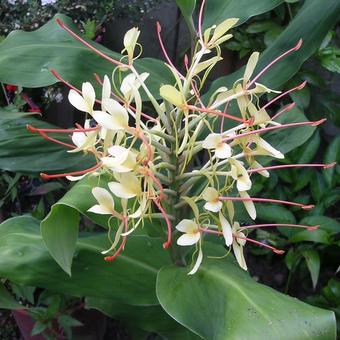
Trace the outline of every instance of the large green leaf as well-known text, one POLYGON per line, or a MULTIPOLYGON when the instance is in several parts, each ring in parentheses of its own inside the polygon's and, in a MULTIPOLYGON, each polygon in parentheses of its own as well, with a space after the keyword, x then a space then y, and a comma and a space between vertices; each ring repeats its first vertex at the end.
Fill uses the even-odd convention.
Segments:
MULTIPOLYGON (((287 340, 322 339, 328 340, 336 338, 335 320, 333 312, 320 309, 306 304, 258 283, 250 278, 248 274, 237 266, 230 258, 219 260, 206 258, 198 271, 194 276, 187 276, 189 269, 170 266, 161 269, 157 278, 157 296, 163 308, 175 319, 183 325, 205 339, 227 340, 252 339, 263 339, 270 340, 283 339, 287 340)), ((222 255, 226 252, 221 248, 217 251, 218 247, 209 245, 205 255, 222 255)))
MULTIPOLYGON (((0 82, 15 84, 25 87, 39 87, 51 85, 57 82, 56 78, 50 73, 49 68, 55 69, 63 77, 79 88, 82 82, 89 81, 95 84, 93 74, 96 73, 103 77, 104 74, 111 75, 114 65, 100 57, 77 41, 56 24, 55 20, 58 18, 64 21, 74 32, 78 31, 71 19, 63 15, 56 15, 53 19, 37 30, 32 32, 16 31, 11 32, 7 38, 0 45, 0 82)), ((160 83, 167 83, 172 81, 172 77, 170 72, 161 61, 149 58, 145 58, 135 62, 136 68, 141 72, 149 72, 150 76, 146 82, 154 94, 158 95, 160 83)), ((88 41, 91 45, 118 61, 122 56, 94 42, 88 41)))
POLYGON ((13 296, 8 292, 4 285, 0 282, 0 309, 12 309, 10 310, 17 309, 24 309, 27 308, 17 302, 13 296))
POLYGON ((157 272, 161 267, 170 263, 168 252, 162 248, 162 241, 158 239, 153 239, 146 236, 130 236, 124 250, 114 262, 105 262, 100 252, 107 249, 110 245, 106 234, 84 235, 78 239, 72 269, 72 277, 68 276, 58 265, 47 251, 39 231, 39 221, 27 216, 11 218, 0 225, 0 277, 6 278, 16 283, 25 285, 45 288, 54 292, 80 297, 87 296, 117 300, 124 304, 141 305, 157 305, 158 303, 155 293, 155 284, 157 272))
MULTIPOLYGON (((26 125, 29 124, 39 128, 57 128, 50 124, 33 117, 23 117, 19 118, 19 114, 14 114, 6 112, 0 112, 0 169, 27 174, 46 172, 68 172, 87 168, 95 164, 95 160, 90 156, 85 156, 82 154, 72 154, 67 152, 68 149, 60 145, 45 140, 38 134, 27 131, 26 125)), ((50 136, 67 143, 71 142, 69 136, 62 135, 50 134, 50 136)))
MULTIPOLYGON (((275 42, 262 53, 255 71, 255 74, 278 56, 296 44, 299 39, 303 39, 303 44, 300 50, 285 58, 271 68, 259 81, 271 88, 277 88, 281 86, 297 72, 304 61, 310 57, 320 45, 324 37, 330 29, 334 26, 340 15, 340 2, 337 0, 326 0, 320 1, 310 0, 306 0, 303 6, 284 31, 280 35, 275 42)), ((244 70, 243 68, 228 76, 220 78, 213 82, 209 93, 222 86, 230 86, 233 82, 241 77, 244 70)), ((240 9, 245 12, 252 2, 247 1, 247 4, 240 9)), ((218 6, 215 11, 219 11, 218 6)), ((239 4, 240 0, 235 2, 239 4)))
POLYGON ((206 28, 219 23, 228 18, 235 17, 240 19, 237 24, 239 25, 247 20, 251 17, 257 15, 267 12, 284 2, 284 0, 259 0, 255 1, 243 0, 210 0, 206 2, 206 7, 204 19, 204 27, 206 28))
POLYGON ((92 308, 97 309, 112 318, 121 320, 128 326, 134 328, 139 328, 149 332, 154 332, 159 334, 168 339, 179 339, 183 340, 196 339, 201 339, 179 324, 164 311, 161 306, 133 306, 120 303, 111 299, 101 299, 89 297, 85 299, 87 308, 92 308))

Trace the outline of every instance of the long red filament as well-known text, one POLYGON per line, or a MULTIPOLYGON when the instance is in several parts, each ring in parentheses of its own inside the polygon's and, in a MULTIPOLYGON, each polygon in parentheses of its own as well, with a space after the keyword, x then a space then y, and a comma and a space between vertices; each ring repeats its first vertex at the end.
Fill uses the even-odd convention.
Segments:
POLYGON ((278 223, 280 224, 261 224, 251 225, 240 227, 240 230, 255 229, 259 228, 274 227, 286 227, 299 228, 303 228, 312 231, 317 229, 320 227, 319 225, 311 226, 295 224, 284 224, 278 223))
POLYGON ((157 199, 154 199, 153 201, 161 212, 161 213, 164 218, 167 225, 167 241, 163 243, 163 248, 166 249, 170 247, 172 235, 171 224, 170 220, 168 217, 165 211, 160 203, 157 199))
POLYGON ((40 175, 44 180, 48 180, 56 178, 61 178, 69 176, 77 176, 86 174, 92 172, 96 170, 102 166, 102 165, 101 161, 94 166, 90 168, 84 170, 76 171, 68 173, 56 174, 52 174, 50 175, 45 173, 41 173, 40 175))
POLYGON ((282 169, 287 168, 291 168, 310 167, 320 167, 325 169, 334 167, 336 164, 336 162, 332 162, 334 163, 326 164, 321 164, 317 163, 313 164, 290 164, 271 166, 258 168, 252 169, 248 169, 247 172, 250 173, 254 173, 266 170, 282 169))
POLYGON ((225 142, 245 137, 251 135, 265 132, 275 130, 293 127, 310 125, 313 126, 317 126, 323 123, 328 119, 325 118, 320 120, 316 121, 301 122, 285 124, 263 128, 261 129, 255 130, 237 135, 229 137, 223 138, 223 142, 225 142))
POLYGON ((305 210, 313 209, 314 205, 306 205, 294 202, 287 201, 283 200, 269 199, 265 198, 237 197, 219 197, 219 200, 224 201, 243 201, 264 202, 273 203, 282 204, 300 207, 301 208, 305 210))
POLYGON ((41 131, 38 131, 38 132, 44 139, 52 142, 63 146, 71 149, 75 149, 76 148, 75 146, 71 144, 65 143, 54 138, 48 136, 45 132, 41 131))
POLYGON ((63 21, 58 18, 59 19, 56 19, 57 24, 72 36, 77 40, 80 42, 85 46, 90 49, 98 55, 100 56, 111 63, 116 65, 118 66, 129 67, 129 65, 123 63, 113 59, 97 49, 93 46, 87 42, 65 25, 63 21))
POLYGON ((275 253, 280 255, 284 253, 284 250, 280 250, 276 248, 266 244, 262 242, 260 242, 250 238, 238 236, 239 235, 232 235, 235 237, 233 238, 245 240, 251 243, 253 243, 260 246, 267 248, 271 250, 275 253))
MULTIPOLYGON (((127 236, 125 235, 126 236, 122 236, 122 241, 119 247, 115 253, 111 256, 106 256, 104 259, 105 261, 110 262, 114 261, 118 256, 120 253, 124 248, 127 240, 127 236)), ((124 223, 125 227, 124 232, 126 233, 128 230, 128 218, 126 217, 124 217, 124 223)))
POLYGON ((225 117, 238 122, 247 123, 244 119, 236 117, 226 113, 207 108, 202 108, 192 105, 186 105, 186 108, 192 111, 204 112, 216 115, 225 117))
POLYGON ((275 64, 283 58, 291 53, 296 51, 299 50, 303 42, 303 41, 301 38, 296 45, 292 48, 288 50, 276 58, 271 62, 260 72, 255 76, 253 80, 252 80, 247 84, 246 89, 250 88, 253 84, 275 64))
POLYGON ((307 82, 305 81, 299 85, 288 90, 283 93, 282 93, 274 98, 262 107, 261 109, 265 109, 280 99, 288 95, 288 94, 297 90, 300 90, 304 88, 307 82))
POLYGON ((290 104, 289 104, 277 112, 271 119, 272 121, 274 120, 283 114, 283 113, 288 112, 293 109, 296 105, 296 103, 294 102, 290 104))
POLYGON ((169 57, 162 40, 161 33, 161 26, 159 22, 157 20, 156 24, 157 30, 157 35, 160 46, 164 56, 169 65, 176 71, 180 78, 185 79, 185 78, 180 72, 174 65, 169 57))
POLYGON ((202 0, 200 9, 199 13, 198 22, 198 27, 199 37, 202 44, 202 46, 204 42, 202 33, 202 29, 203 13, 205 5, 205 0, 202 0))
POLYGON ((99 129, 99 127, 98 126, 91 128, 82 128, 82 127, 75 129, 57 129, 39 128, 34 127, 28 123, 27 128, 30 132, 36 132, 58 133, 67 133, 86 132, 95 131, 99 129))

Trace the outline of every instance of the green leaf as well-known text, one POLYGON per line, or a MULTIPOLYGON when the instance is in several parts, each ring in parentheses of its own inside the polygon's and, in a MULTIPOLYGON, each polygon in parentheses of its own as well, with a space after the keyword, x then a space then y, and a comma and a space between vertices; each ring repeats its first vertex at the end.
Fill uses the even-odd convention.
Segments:
MULTIPOLYGON (((248 274, 237 266, 230 258, 220 260, 205 258, 197 273, 192 276, 187 276, 189 269, 172 266, 162 268, 158 274, 156 292, 162 307, 175 319, 183 325, 205 339, 227 340, 248 339, 279 339, 283 337, 287 339, 335 339, 335 320, 332 312, 313 307, 258 283, 250 278, 248 274)), ((222 255, 226 253, 223 248, 210 246, 205 255, 222 255)))
POLYGON ((36 321, 33 328, 31 332, 31 336, 33 336, 37 335, 41 333, 46 329, 47 329, 48 324, 47 326, 47 324, 40 321, 36 321))
MULTIPOLYGON (((55 126, 32 117, 14 119, 10 118, 4 118, 0 112, 0 169, 15 172, 20 172, 26 174, 45 172, 66 172, 89 168, 96 162, 92 156, 85 156, 82 154, 72 154, 67 152, 68 149, 60 145, 44 140, 39 134, 29 132, 26 127, 29 124, 39 128, 57 128, 55 126)), ((53 133, 48 135, 64 142, 69 143, 71 139, 67 136, 53 133)))
POLYGON ((27 308, 17 302, 13 296, 8 292, 4 285, 0 282, 0 309, 8 309, 12 310, 19 309, 24 309, 27 308))
POLYGON ((177 5, 180 9, 183 16, 187 20, 191 18, 193 13, 195 9, 196 4, 196 0, 176 0, 176 3, 177 5))
POLYGON ((311 191, 313 199, 318 203, 322 202, 322 199, 327 192, 327 187, 325 181, 323 177, 320 173, 316 172, 315 172, 311 182, 311 191))
POLYGON ((239 25, 246 21, 251 17, 267 12, 271 10, 282 3, 284 0, 263 0, 259 1, 237 0, 210 0, 206 2, 206 7, 204 19, 204 27, 207 28, 215 24, 219 24, 225 19, 234 17, 240 19, 237 25, 239 25))
POLYGON ((293 213, 287 209, 279 205, 277 205, 257 204, 259 205, 256 205, 257 217, 259 220, 268 222, 283 223, 295 224, 297 222, 293 213))
POLYGON ((155 293, 155 283, 158 269, 170 263, 169 253, 162 248, 162 241, 144 236, 130 236, 124 250, 113 263, 104 261, 101 251, 109 248, 110 244, 106 234, 85 234, 78 238, 72 269, 72 277, 68 276, 58 265, 49 254, 44 244, 39 231, 39 222, 28 215, 9 219, 0 225, 0 277, 7 278, 15 283, 49 289, 49 291, 66 295, 81 297, 86 296, 117 300, 124 304, 141 305, 157 305, 158 303, 155 293))
MULTIPOLYGON (((262 53, 255 71, 255 75, 278 56, 296 44, 301 39, 303 39, 303 45, 298 51, 285 58, 271 68, 259 81, 267 86, 274 89, 279 87, 292 77, 299 69, 302 64, 306 60, 314 53, 329 30, 337 21, 340 14, 340 3, 336 0, 325 0, 321 1, 307 0, 297 14, 273 44, 262 53), (311 26, 311 22, 317 22, 318 26, 311 26)), ((226 1, 224 5, 219 6, 215 3, 221 3, 217 0, 207 2, 215 14, 207 22, 208 26, 215 21, 219 21, 219 17, 223 16, 223 19, 232 16, 243 18, 249 9, 253 15, 259 14, 253 10, 251 4, 258 5, 266 2, 262 1, 251 2, 244 0, 245 4, 241 6, 242 1, 236 0, 233 8, 239 8, 240 14, 233 12, 225 14, 223 10, 224 6, 228 9, 229 4, 234 2, 226 1)), ((245 68, 243 68, 228 76, 219 78, 213 82, 209 92, 210 96, 217 88, 223 86, 229 87, 236 80, 242 77, 245 68)), ((279 2, 273 1, 268 1, 274 7, 279 2)))
POLYGON ((296 233, 291 237, 289 241, 292 243, 303 242, 311 242, 320 243, 328 245, 330 244, 329 234, 326 231, 319 229, 311 231, 307 230, 304 230, 296 233))
POLYGON ((56 203, 52 208, 48 215, 41 223, 41 234, 45 244, 52 256, 64 271, 71 276, 71 271, 72 261, 76 245, 78 234, 79 218, 79 214, 76 210, 56 203))
MULTIPOLYGON (((330 163, 335 162, 339 163, 340 161, 340 136, 338 136, 331 142, 326 150, 324 157, 324 162, 329 164, 330 163)), ((325 169, 323 174, 326 181, 330 186, 333 186, 334 182, 334 178, 335 168, 334 166, 333 168, 325 169)), ((335 165, 338 166, 340 165, 335 165)))
POLYGON ((298 163, 308 163, 312 161, 318 150, 321 142, 320 134, 318 130, 316 130, 310 138, 306 142, 297 149, 292 152, 292 158, 298 163))
POLYGON ((153 332, 161 335, 169 339, 198 339, 198 337, 179 324, 164 311, 161 306, 132 306, 120 303, 111 299, 102 299, 87 297, 86 300, 86 304, 87 308, 93 308, 102 312, 111 318, 123 321, 128 327, 139 328, 149 332, 153 332))
MULTIPOLYGON (((51 85, 57 82, 57 80, 48 69, 54 69, 65 79, 77 87, 81 87, 81 84, 86 81, 90 81, 98 90, 99 87, 94 80, 93 74, 96 73, 102 77, 106 74, 110 76, 115 65, 102 58, 83 45, 56 24, 56 18, 61 19, 72 31, 79 33, 78 29, 73 23, 71 19, 66 16, 58 14, 46 24, 37 30, 32 32, 16 31, 11 32, 5 40, 0 44, 0 81, 25 87, 41 87, 51 85)), ((146 82, 151 92, 157 95, 161 83, 170 83, 174 80, 169 69, 159 60, 148 58, 135 61, 135 66, 139 72, 146 72, 151 73, 146 82)), ((85 38, 86 41, 99 50, 116 60, 120 60, 122 56, 96 43, 85 38)))
POLYGON ((327 232, 330 234, 335 234, 340 232, 340 223, 336 220, 329 217, 323 216, 309 216, 304 218, 299 222, 302 224, 314 226, 312 225, 320 225, 319 229, 327 232))
POLYGON ((310 249, 302 252, 303 257, 305 258, 308 269, 310 273, 313 285, 314 290, 315 289, 318 281, 320 270, 320 260, 319 253, 315 250, 310 249))

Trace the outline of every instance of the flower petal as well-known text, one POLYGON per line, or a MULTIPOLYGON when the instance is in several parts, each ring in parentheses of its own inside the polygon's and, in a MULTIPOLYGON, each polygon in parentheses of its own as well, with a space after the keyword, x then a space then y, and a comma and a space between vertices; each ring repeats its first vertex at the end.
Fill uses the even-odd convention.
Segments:
POLYGON ((243 247, 239 245, 235 240, 233 243, 233 251, 236 259, 239 265, 242 269, 247 270, 247 267, 243 252, 243 247))
POLYGON ((95 187, 92 189, 92 193, 93 195, 96 199, 98 201, 99 205, 103 207, 109 211, 114 211, 114 201, 112 196, 109 191, 103 188, 98 187, 95 187))
POLYGON ((230 157, 231 155, 231 148, 228 144, 224 143, 221 143, 215 150, 215 154, 217 158, 221 159, 225 159, 230 157))
POLYGON ((71 89, 68 95, 68 99, 72 106, 73 106, 80 111, 90 113, 89 110, 89 108, 86 102, 82 96, 77 92, 75 90, 71 89))
POLYGON ((220 201, 208 201, 210 202, 206 202, 204 206, 205 209, 212 212, 219 212, 221 210, 222 206, 222 202, 220 201))
POLYGON ((192 233, 198 231, 198 227, 196 223, 194 221, 187 219, 183 219, 183 220, 179 222, 175 228, 180 231, 186 233, 192 233))
MULTIPOLYGON (((111 86, 110 81, 107 75, 104 76, 104 77, 102 89, 102 101, 106 100, 104 99, 109 99, 111 95, 111 86)), ((103 108, 102 108, 103 110, 105 109, 103 108)))
POLYGON ((108 214, 112 214, 112 211, 101 205, 95 205, 86 211, 91 212, 97 214, 101 214, 105 215, 108 214))
POLYGON ((197 259, 195 264, 191 271, 187 274, 190 275, 192 275, 196 273, 199 268, 200 264, 201 265, 203 258, 203 253, 201 247, 199 247, 199 251, 197 259))
POLYGON ((177 244, 181 246, 189 246, 194 244, 198 242, 201 236, 199 232, 195 233, 189 234, 184 234, 177 239, 177 244))
POLYGON ((116 182, 111 182, 107 184, 114 195, 115 194, 117 197, 122 198, 128 199, 137 196, 136 192, 132 191, 130 188, 125 186, 120 183, 116 182))
MULTIPOLYGON (((253 201, 243 201, 243 203, 250 217, 254 220, 256 219, 256 211, 255 206, 253 201)), ((242 198, 250 198, 250 197, 247 192, 244 192, 240 191, 239 193, 242 198)))
POLYGON ((95 101, 95 92, 93 87, 90 82, 86 82, 82 84, 82 95, 84 99, 87 104, 88 107, 92 112, 95 101))
POLYGON ((212 133, 208 135, 202 143, 202 147, 205 149, 214 149, 218 147, 222 142, 222 136, 218 134, 214 133, 212 133))
POLYGON ((229 246, 233 243, 233 238, 232 229, 230 224, 226 218, 225 218, 221 212, 219 214, 219 219, 221 224, 223 236, 224 236, 225 242, 226 245, 229 246))

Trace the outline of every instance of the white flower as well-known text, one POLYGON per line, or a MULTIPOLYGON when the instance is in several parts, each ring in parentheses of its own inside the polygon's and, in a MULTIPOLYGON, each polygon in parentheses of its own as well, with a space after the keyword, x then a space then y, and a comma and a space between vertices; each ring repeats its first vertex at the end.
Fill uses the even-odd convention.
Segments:
MULTIPOLYGON (((71 153, 78 152, 83 150, 85 151, 91 148, 96 144, 97 138, 97 131, 93 131, 83 132, 79 131, 81 132, 74 132, 72 135, 72 142, 77 146, 75 147, 77 148, 67 151, 71 153)), ((85 129, 90 127, 90 123, 88 122, 91 120, 86 120, 84 126, 85 129)))
POLYGON ((203 191, 202 196, 203 198, 206 202, 204 206, 205 209, 213 212, 217 212, 221 210, 222 206, 222 202, 220 201, 219 200, 219 195, 217 190, 211 187, 208 187, 203 191))
POLYGON ((135 74, 131 73, 129 75, 125 76, 121 84, 120 90, 127 101, 129 101, 132 99, 132 95, 133 89, 137 90, 148 77, 150 73, 143 72, 145 73, 140 74, 138 79, 137 79, 135 74))
POLYGON ((253 151, 257 154, 255 155, 268 155, 279 159, 283 159, 284 157, 284 155, 279 151, 270 145, 270 144, 260 137, 258 137, 257 141, 256 139, 257 148, 253 151))
POLYGON ((109 147, 108 152, 112 157, 105 157, 101 158, 102 163, 109 168, 114 172, 124 173, 132 171, 136 165, 136 154, 132 151, 121 146, 116 145, 109 147))
POLYGON ((243 167, 242 163, 234 159, 230 159, 231 169, 231 175, 233 179, 237 181, 237 187, 238 191, 246 191, 251 189, 252 184, 249 176, 247 170, 243 167))
POLYGON ((118 174, 115 176, 119 182, 112 182, 108 183, 109 188, 116 196, 121 198, 126 199, 132 198, 140 195, 141 193, 141 188, 139 179, 132 173, 127 173, 122 175, 118 174))
POLYGON ((243 252, 243 247, 246 243, 245 236, 242 232, 239 231, 240 226, 238 222, 234 222, 233 227, 233 229, 234 239, 232 244, 235 257, 239 265, 242 269, 247 270, 247 267, 243 252))
POLYGON ((95 101, 95 92, 93 86, 88 82, 86 82, 82 84, 82 95, 80 94, 76 91, 72 89, 70 91, 68 97, 69 101, 73 106, 79 110, 87 113, 92 114, 95 101))
POLYGON ((114 209, 114 201, 112 195, 106 189, 98 187, 96 187, 92 189, 92 193, 93 195, 96 199, 99 204, 93 206, 87 211, 92 212, 98 214, 106 214, 115 215, 116 213, 114 209))
POLYGON ((196 243, 200 240, 201 234, 198 226, 194 221, 187 219, 183 219, 182 221, 177 224, 176 229, 186 234, 180 236, 177 240, 177 244, 181 246, 187 246, 192 245, 196 243))
POLYGON ((220 159, 230 158, 231 154, 231 148, 228 144, 223 142, 223 138, 222 135, 214 133, 210 133, 205 139, 202 143, 202 147, 205 149, 214 149, 216 157, 220 159))
MULTIPOLYGON (((254 201, 247 200, 246 199, 243 203, 250 217, 254 220, 256 219, 256 211, 255 206, 253 202, 254 201)), ((247 192, 239 191, 240 196, 243 198, 250 198, 250 197, 247 192)))
POLYGON ((233 235, 231 226, 227 220, 220 211, 219 213, 219 219, 221 224, 223 236, 225 240, 225 244, 228 246, 230 246, 233 242, 233 235))
POLYGON ((116 131, 123 130, 128 127, 128 118, 129 120, 128 114, 125 108, 116 101, 112 99, 105 99, 101 102, 103 106, 107 112, 99 111, 93 111, 92 115, 99 125, 106 129, 116 131))
POLYGON ((126 51, 128 55, 129 62, 131 62, 133 58, 135 46, 136 46, 138 38, 140 34, 140 32, 138 28, 136 27, 134 27, 127 31, 124 37, 123 43, 125 48, 123 48, 125 49, 121 52, 126 51))

